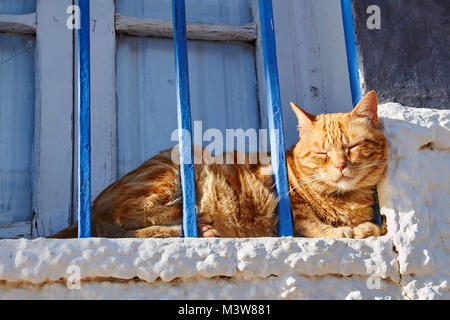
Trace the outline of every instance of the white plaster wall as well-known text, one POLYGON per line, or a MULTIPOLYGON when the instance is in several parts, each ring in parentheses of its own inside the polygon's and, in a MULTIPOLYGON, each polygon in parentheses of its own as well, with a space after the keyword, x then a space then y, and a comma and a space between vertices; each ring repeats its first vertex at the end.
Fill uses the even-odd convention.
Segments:
POLYGON ((397 104, 380 105, 381 124, 390 144, 390 161, 387 177, 379 187, 381 213, 387 217, 388 232, 386 236, 361 240, 343 239, 273 238, 237 239, 105 239, 100 238, 61 240, 40 238, 33 240, 0 240, 0 299, 212 299, 450 299, 448 287, 449 271, 449 190, 450 111, 407 108, 397 104), (72 265, 79 266, 81 273, 81 289, 73 290, 66 288, 67 268, 72 265))
MULTIPOLYGON (((340 1, 294 0, 284 0, 280 1, 273 1, 273 11, 274 17, 281 100, 283 116, 283 122, 286 148, 291 146, 298 141, 297 120, 290 106, 290 101, 294 102, 305 110, 313 114, 337 112, 349 112, 352 108, 352 100, 347 65, 347 59, 340 1)), ((266 106, 265 100, 264 79, 259 79, 262 94, 259 98, 261 106, 266 106)), ((261 108, 263 126, 267 121, 266 108, 261 108)))
POLYGON ((415 299, 436 298, 449 298, 450 263, 450 231, 449 227, 450 223, 450 114, 450 110, 416 109, 403 107, 399 104, 390 103, 382 106, 379 113, 390 144, 390 164, 388 170, 388 176, 379 187, 379 196, 381 211, 388 219, 388 231, 398 252, 399 270, 402 276, 401 284, 404 294, 409 298, 415 299))

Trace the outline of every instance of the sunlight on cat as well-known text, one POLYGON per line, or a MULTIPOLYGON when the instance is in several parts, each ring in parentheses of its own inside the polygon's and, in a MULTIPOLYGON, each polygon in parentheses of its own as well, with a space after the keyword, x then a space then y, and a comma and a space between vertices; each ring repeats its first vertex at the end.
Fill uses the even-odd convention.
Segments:
MULTIPOLYGON (((299 140, 293 148, 285 152, 294 230, 295 236, 309 237, 358 238, 382 235, 382 229, 373 223, 373 188, 383 177, 386 171, 388 154, 386 138, 378 127, 377 98, 375 91, 370 91, 351 112, 315 115, 310 115, 292 102, 291 106, 298 120, 299 140)), ((277 236, 277 197, 275 193, 271 165, 266 163, 249 163, 249 154, 231 152, 226 154, 230 161, 194 162, 197 204, 196 208, 199 234, 205 237, 264 237, 277 236)), ((182 235, 182 212, 179 166, 173 157, 178 155, 169 149, 153 157, 105 189, 95 200, 92 207, 92 237, 178 237, 182 235)), ((69 238, 77 236, 77 223, 50 237, 55 238, 69 238)), ((204 158, 205 149, 194 147, 194 157, 204 158)), ((210 156, 211 160, 217 160, 224 155, 210 156)))

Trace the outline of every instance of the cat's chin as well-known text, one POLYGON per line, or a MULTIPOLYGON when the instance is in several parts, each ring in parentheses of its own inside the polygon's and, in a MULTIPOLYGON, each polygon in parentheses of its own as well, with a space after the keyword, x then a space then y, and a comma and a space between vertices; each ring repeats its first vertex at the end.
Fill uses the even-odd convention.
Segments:
POLYGON ((355 189, 355 178, 353 177, 349 177, 343 176, 336 181, 334 183, 338 191, 344 192, 351 191, 355 189))
POLYGON ((325 192, 325 193, 336 194, 340 194, 356 190, 360 187, 357 184, 357 178, 353 177, 341 177, 340 179, 328 181, 323 185, 321 190, 325 192))

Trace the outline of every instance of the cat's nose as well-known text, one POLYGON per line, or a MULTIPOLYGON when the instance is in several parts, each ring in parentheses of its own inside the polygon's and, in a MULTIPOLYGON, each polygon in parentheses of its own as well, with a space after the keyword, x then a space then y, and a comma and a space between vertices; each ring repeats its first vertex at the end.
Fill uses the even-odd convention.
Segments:
POLYGON ((342 173, 342 172, 347 166, 347 165, 346 161, 341 161, 335 164, 335 168, 339 169, 341 173, 342 173))

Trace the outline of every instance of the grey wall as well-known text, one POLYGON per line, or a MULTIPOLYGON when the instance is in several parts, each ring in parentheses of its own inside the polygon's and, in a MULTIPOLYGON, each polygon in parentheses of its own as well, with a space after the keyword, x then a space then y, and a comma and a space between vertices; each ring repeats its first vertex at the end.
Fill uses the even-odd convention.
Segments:
POLYGON ((361 70, 363 74, 363 91, 376 90, 381 102, 394 101, 410 106, 449 109, 448 97, 450 92, 450 0, 352 0, 359 57, 361 70), (366 12, 368 5, 378 5, 381 10, 381 29, 369 30, 366 24, 367 18, 371 15, 366 12))

